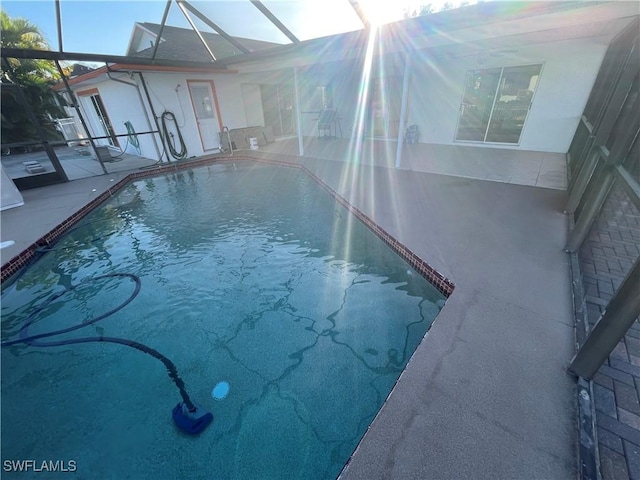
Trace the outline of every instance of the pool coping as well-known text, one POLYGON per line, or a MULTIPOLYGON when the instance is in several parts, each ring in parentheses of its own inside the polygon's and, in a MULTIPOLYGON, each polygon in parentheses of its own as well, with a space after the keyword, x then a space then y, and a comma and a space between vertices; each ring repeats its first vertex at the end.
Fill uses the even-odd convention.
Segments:
POLYGON ((353 214, 361 221, 389 247, 447 298, 451 295, 455 288, 455 284, 387 232, 359 209, 350 203, 316 175, 303 165, 297 163, 254 157, 250 155, 241 155, 198 159, 186 162, 169 164, 153 169, 130 173, 71 215, 2 266, 0 274, 0 284, 4 284, 23 268, 30 264, 37 257, 38 251, 44 247, 50 247, 63 235, 96 208, 132 181, 205 166, 242 160, 275 165, 300 169, 326 191, 339 203, 353 214))

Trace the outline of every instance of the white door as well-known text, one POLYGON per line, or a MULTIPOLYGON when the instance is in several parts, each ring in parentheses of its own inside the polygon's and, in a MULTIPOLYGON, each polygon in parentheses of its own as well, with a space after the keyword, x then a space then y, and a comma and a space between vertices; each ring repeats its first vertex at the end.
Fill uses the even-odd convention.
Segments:
POLYGON ((210 82, 188 82, 192 102, 198 126, 199 133, 204 151, 207 151, 219 148, 219 126, 215 111, 215 105, 213 93, 210 82))

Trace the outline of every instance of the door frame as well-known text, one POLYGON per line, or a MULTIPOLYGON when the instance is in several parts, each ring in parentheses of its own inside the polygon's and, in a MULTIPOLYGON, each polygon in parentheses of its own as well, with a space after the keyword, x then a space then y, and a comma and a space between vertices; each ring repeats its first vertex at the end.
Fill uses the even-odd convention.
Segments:
POLYGON ((219 127, 219 132, 222 132, 223 126, 217 93, 214 81, 210 79, 186 79, 187 87, 194 116, 198 133, 203 151, 204 152, 219 149, 219 146, 211 149, 205 149, 204 143, 198 123, 198 119, 190 87, 191 84, 205 83, 209 85, 213 97, 215 112, 219 127))
POLYGON ((106 131, 100 135, 92 135, 95 137, 110 137, 104 139, 109 145, 121 149, 121 146, 103 100, 98 88, 93 88, 76 92, 76 97, 82 97, 85 101, 84 108, 87 118, 90 119, 91 127, 95 130, 96 126, 106 131), (106 121, 113 131, 109 132, 106 126, 102 123, 92 98, 92 97, 96 95, 100 98, 100 102, 104 110, 104 116, 106 121))

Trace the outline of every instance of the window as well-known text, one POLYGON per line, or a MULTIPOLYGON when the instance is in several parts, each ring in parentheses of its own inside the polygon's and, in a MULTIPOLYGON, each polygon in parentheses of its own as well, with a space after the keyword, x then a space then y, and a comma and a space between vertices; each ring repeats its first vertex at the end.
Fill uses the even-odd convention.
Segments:
POLYGON ((485 69, 469 71, 466 76, 464 96, 460 111, 456 140, 461 141, 485 142, 517 144, 519 140, 526 119, 539 78, 542 65, 523 66, 485 69))

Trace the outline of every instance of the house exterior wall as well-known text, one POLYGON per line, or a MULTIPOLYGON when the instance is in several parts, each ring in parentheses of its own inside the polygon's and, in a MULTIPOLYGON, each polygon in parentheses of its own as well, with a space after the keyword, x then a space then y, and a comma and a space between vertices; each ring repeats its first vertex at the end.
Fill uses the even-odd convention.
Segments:
POLYGON ((136 52, 149 48, 155 44, 156 39, 156 35, 151 34, 151 33, 144 30, 140 29, 140 33, 138 38, 136 38, 137 42, 133 47, 133 51, 136 52))
MULTIPOLYGON (((296 49, 291 48, 276 56, 254 56, 248 61, 229 65, 239 73, 202 74, 145 72, 155 110, 159 115, 166 110, 175 114, 188 149, 188 157, 205 155, 186 80, 209 80, 215 82, 220 123, 232 129, 266 124, 274 102, 266 106, 261 85, 287 85, 286 96, 297 70, 298 98, 304 136, 316 136, 319 108, 317 90, 319 86, 330 86, 333 107, 337 108, 343 137, 372 133, 371 90, 376 81, 365 81, 367 77, 389 79, 387 87, 377 90, 376 106, 385 98, 393 103, 393 123, 383 135, 377 127, 375 136, 395 140, 404 133, 398 131, 403 119, 409 125, 418 125, 420 132, 419 142, 424 144, 461 145, 565 154, 568 149, 610 39, 632 13, 637 15, 637 10, 616 2, 556 11, 530 18, 522 14, 501 21, 464 23, 447 34, 434 33, 416 19, 390 29, 382 40, 373 46, 372 72, 366 69, 366 48, 356 32, 345 34, 296 49), (467 72, 483 68, 524 66, 542 64, 540 77, 518 144, 505 144, 455 141, 456 132, 467 72), (405 118, 399 119, 405 51, 412 65, 405 118), (590 18, 597 13, 599 21, 610 22, 602 25, 590 18), (416 33, 409 40, 399 33, 416 33)), ((133 88, 106 79, 97 85, 116 133, 123 133, 123 122, 129 119, 137 130, 147 130, 144 112, 133 88)), ((143 144, 143 155, 155 158, 153 144, 143 144)), ((152 141, 149 136, 140 142, 152 141)))
POLYGON ((418 124, 421 133, 420 143, 451 144, 462 143, 472 145, 523 150, 566 153, 594 82, 608 43, 597 39, 577 39, 549 44, 520 47, 509 53, 494 57, 489 56, 479 63, 477 55, 451 59, 414 56, 413 62, 409 104, 408 124, 418 124), (477 142, 456 142, 455 138, 459 112, 464 90, 466 72, 475 69, 525 65, 542 64, 542 72, 520 140, 519 145, 484 144, 477 142))
MULTIPOLYGON (((607 47, 607 39, 592 38, 561 41, 552 44, 532 45, 511 50, 505 47, 503 55, 480 58, 476 54, 452 58, 432 52, 414 54, 411 60, 411 76, 407 114, 407 125, 418 124, 420 131, 420 143, 451 145, 460 144, 544 152, 566 153, 607 47), (454 141, 467 70, 483 68, 515 66, 542 63, 542 71, 529 114, 518 145, 507 145, 454 141)), ((186 80, 210 80, 214 82, 220 109, 221 123, 231 129, 264 124, 259 84, 291 82, 294 67, 273 70, 270 63, 265 61, 237 74, 195 74, 148 72, 143 74, 157 115, 169 110, 175 114, 190 157, 206 154, 202 146, 186 80)), ((343 136, 349 138, 356 134, 358 121, 367 121, 368 113, 362 111, 367 101, 363 80, 364 58, 299 66, 299 93, 303 135, 315 137, 318 106, 316 88, 323 85, 330 86, 333 105, 338 111, 343 136)), ((116 134, 126 133, 124 121, 130 121, 137 132, 150 130, 136 89, 105 78, 102 82, 90 86, 98 89, 116 134)), ((403 75, 402 56, 396 54, 372 59, 377 76, 403 75)), ((157 160, 157 154, 150 135, 143 135, 139 137, 143 156, 157 160)), ((88 97, 80 100, 95 134, 100 135, 88 97)), ((123 80, 141 82, 136 74, 132 79, 123 75, 123 80)), ((395 89, 389 93, 400 97, 403 91, 395 89)), ((144 98, 145 106, 151 121, 151 112, 144 98)), ((121 138, 121 147, 125 146, 127 138, 121 138)))
MULTIPOLYGON (((453 58, 436 49, 414 52, 411 57, 411 74, 407 112, 407 125, 417 124, 420 130, 420 143, 452 145, 460 144, 497 148, 558 153, 566 153, 594 82, 610 38, 609 36, 555 41, 510 48, 509 38, 493 45, 492 54, 480 56, 471 49, 465 54, 453 58), (460 142, 455 140, 459 113, 464 90, 466 74, 470 70, 486 68, 519 66, 541 64, 542 70, 532 104, 518 144, 505 144, 474 142, 460 142)), ((359 116, 366 100, 363 73, 364 57, 334 62, 318 63, 310 65, 299 65, 299 89, 304 136, 316 136, 313 89, 320 85, 332 86, 333 104, 338 110, 344 137, 355 135, 359 116)), ((377 71, 371 76, 379 75, 386 77, 403 74, 401 55, 392 54, 381 57, 375 55, 372 62, 377 71)), ((255 62, 240 68, 244 78, 258 75, 261 68, 267 71, 277 64, 279 68, 286 69, 281 60, 276 62, 255 62)), ((388 92, 400 98, 403 92, 396 88, 388 92)), ((290 58, 291 70, 299 62, 290 58)), ((369 111, 363 115, 366 123, 369 111)), ((395 133, 388 138, 397 138, 395 133)))
MULTIPOLYGON (((115 135, 128 134, 124 123, 130 121, 136 132, 149 131, 138 96, 134 88, 112 81, 108 80, 91 86, 97 89, 114 131, 115 135)), ((84 117, 92 131, 92 136, 101 136, 105 135, 102 128, 97 123, 97 116, 88 96, 82 94, 82 89, 77 92, 84 117)), ((151 138, 147 135, 139 135, 138 139, 140 143, 141 155, 151 159, 157 157, 151 138)), ((127 137, 118 137, 118 141, 123 150, 127 145, 127 137)), ((96 145, 107 145, 109 140, 95 140, 96 145)), ((137 154, 136 150, 131 146, 127 148, 127 153, 137 154)))
POLYGON ((215 82, 223 123, 223 125, 231 129, 249 126, 246 117, 243 101, 241 81, 239 80, 237 75, 218 75, 214 76, 215 82))
MULTIPOLYGON (((166 122, 169 131, 174 134, 175 148, 179 151, 177 132, 178 128, 184 140, 187 150, 187 158, 205 154, 200 137, 197 123, 188 87, 187 80, 209 80, 210 76, 202 75, 186 75, 182 73, 143 73, 156 115, 161 117, 164 112, 170 112, 174 114, 177 123, 177 127, 170 122, 166 122)), ((160 128, 162 129, 162 121, 159 117, 160 128)))
MULTIPOLYGON (((143 74, 156 115, 161 116, 165 111, 173 113, 187 148, 187 157, 196 157, 212 152, 204 151, 201 140, 189 90, 187 80, 198 81, 212 81, 217 93, 218 81, 223 85, 223 92, 226 96, 220 110, 226 112, 240 126, 244 126, 243 114, 239 119, 232 106, 242 98, 237 92, 232 99, 228 96, 233 90, 231 83, 221 81, 224 76, 196 74, 147 72, 143 74)), ((114 77, 139 85, 142 102, 135 88, 106 78, 89 86, 75 88, 76 93, 97 88, 99 92, 112 125, 116 134, 127 134, 125 122, 130 121, 137 133, 157 129, 139 77, 136 73, 133 78, 115 72, 114 77)), ((94 136, 103 135, 97 123, 88 97, 80 96, 82 109, 94 136)), ((158 155, 151 135, 138 135, 142 156, 158 160, 158 155)), ((171 122, 167 122, 169 131, 173 133, 177 141, 177 130, 171 122)), ((126 147, 126 137, 121 137, 119 141, 122 148, 126 147)), ((218 139, 219 125, 216 121, 214 134, 218 139)), ((130 147, 127 152, 135 154, 135 150, 130 147)), ((160 128, 163 128, 159 117, 160 128)), ((107 142, 96 142, 101 145, 107 142)))
POLYGON ((243 109, 245 114, 247 126, 265 126, 264 114, 262 106, 262 99, 259 85, 246 83, 242 83, 241 86, 241 91, 243 103, 243 109))

